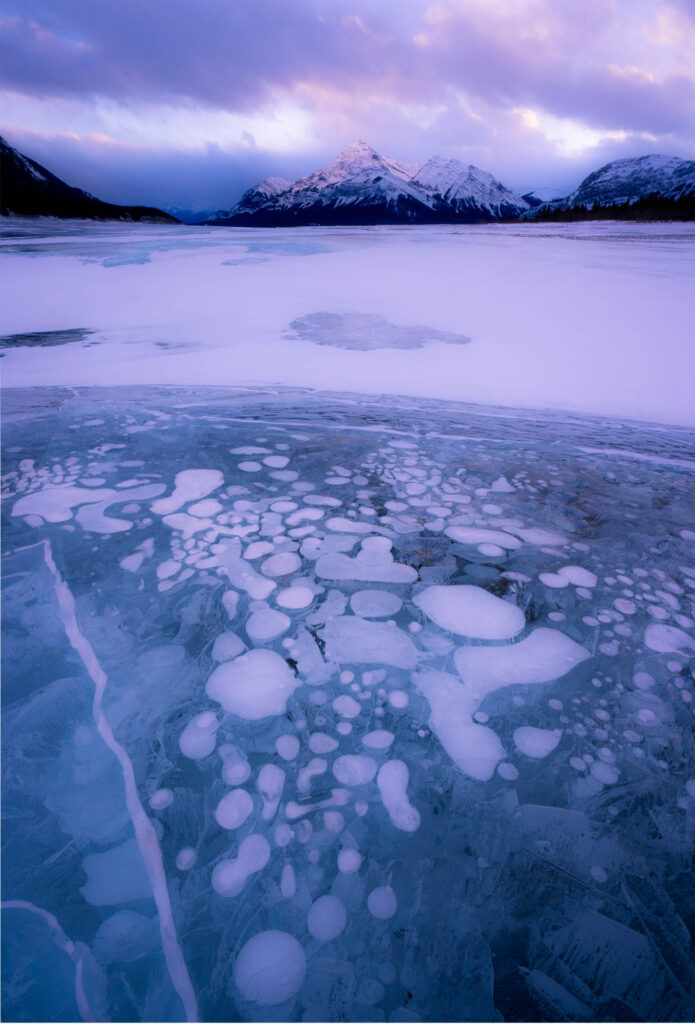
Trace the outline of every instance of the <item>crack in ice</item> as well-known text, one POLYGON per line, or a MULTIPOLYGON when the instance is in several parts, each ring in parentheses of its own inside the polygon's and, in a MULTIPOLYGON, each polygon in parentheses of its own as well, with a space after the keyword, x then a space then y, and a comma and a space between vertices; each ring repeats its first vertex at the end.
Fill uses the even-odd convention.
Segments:
POLYGON ((95 687, 92 712, 97 731, 119 762, 124 780, 126 804, 140 852, 146 867, 158 913, 162 946, 171 981, 183 1004, 187 1021, 198 1020, 197 1000, 176 931, 161 850, 156 832, 139 799, 133 766, 128 754, 116 739, 104 714, 102 703, 107 684, 107 678, 90 643, 81 631, 77 620, 75 600, 69 587, 62 578, 54 560, 50 542, 45 540, 40 542, 44 552, 44 561, 54 580, 54 587, 60 615, 67 638, 81 660, 95 687))
POLYGON ((91 1006, 84 989, 83 976, 83 956, 76 944, 64 931, 55 915, 31 902, 20 899, 0 901, 0 909, 5 910, 15 909, 30 912, 44 919, 55 934, 54 941, 56 945, 66 953, 75 964, 75 979, 74 983, 76 1003, 81 1016, 84 1021, 95 1021, 99 1019, 91 1006))

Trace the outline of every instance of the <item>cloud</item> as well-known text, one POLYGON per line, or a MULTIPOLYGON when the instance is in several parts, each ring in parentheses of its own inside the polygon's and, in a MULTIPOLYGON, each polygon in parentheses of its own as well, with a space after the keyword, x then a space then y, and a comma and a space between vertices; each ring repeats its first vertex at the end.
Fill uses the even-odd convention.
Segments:
MULTIPOLYGON (((202 167, 213 148, 225 165, 291 176, 317 167, 358 136, 395 157, 423 160, 433 152, 454 155, 486 167, 517 188, 542 179, 574 186, 580 171, 595 166, 598 158, 655 151, 695 156, 695 0, 432 0, 227 0, 3 0, 2 36, 5 133, 31 132, 30 145, 50 153, 51 140, 80 174, 116 144, 142 154, 142 172, 169 156, 173 167, 202 167), (55 139, 77 136, 67 149, 55 139)), ((210 177, 210 204, 230 205, 247 172, 233 172, 226 196, 221 195, 221 177, 210 177)))

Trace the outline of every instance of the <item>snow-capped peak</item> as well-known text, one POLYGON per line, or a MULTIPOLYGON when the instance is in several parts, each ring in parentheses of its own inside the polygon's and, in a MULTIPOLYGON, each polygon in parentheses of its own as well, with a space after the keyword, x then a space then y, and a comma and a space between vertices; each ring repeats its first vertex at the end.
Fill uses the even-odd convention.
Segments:
POLYGON ((434 156, 420 167, 412 180, 412 184, 421 187, 455 206, 476 204, 491 210, 498 210, 502 206, 517 206, 521 210, 528 208, 528 203, 520 196, 512 192, 495 179, 493 175, 471 164, 467 165, 455 158, 444 158, 440 156, 434 156))
POLYGON ((423 164, 400 161, 383 156, 361 139, 343 149, 327 166, 291 184, 279 179, 267 179, 248 191, 224 220, 239 223, 298 223, 302 218, 308 223, 346 223, 352 218, 364 218, 359 222, 380 223, 380 218, 391 221, 411 223, 418 220, 432 222, 493 220, 518 216, 529 208, 527 201, 504 187, 489 173, 455 159, 435 157, 423 164))
POLYGON ((286 191, 291 188, 293 183, 287 179, 275 176, 271 176, 264 179, 255 187, 255 191, 262 193, 268 196, 276 196, 286 191))
POLYGON ((587 176, 565 201, 574 204, 597 204, 618 203, 636 199, 657 193, 666 197, 695 189, 695 162, 660 154, 649 154, 639 157, 625 158, 610 162, 587 176))

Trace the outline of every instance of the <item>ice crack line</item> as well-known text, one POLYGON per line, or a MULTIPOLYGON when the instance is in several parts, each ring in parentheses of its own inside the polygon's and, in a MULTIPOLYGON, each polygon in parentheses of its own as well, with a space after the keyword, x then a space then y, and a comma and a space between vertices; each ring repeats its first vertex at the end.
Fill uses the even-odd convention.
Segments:
POLYGON ((58 947, 64 951, 75 964, 75 980, 74 984, 76 1001, 82 1019, 86 1022, 96 1021, 97 1017, 91 1006, 84 990, 83 979, 83 956, 78 947, 65 933, 56 917, 46 910, 28 901, 18 899, 1 901, 0 906, 2 910, 16 909, 28 911, 44 919, 54 933, 54 941, 58 947))
POLYGON ((43 544, 45 563, 53 577, 60 615, 67 638, 79 656, 95 687, 92 711, 97 730, 105 743, 118 759, 123 776, 127 809, 133 825, 137 842, 147 870, 159 919, 161 939, 169 974, 174 987, 182 1001, 187 1021, 198 1021, 197 1000, 176 931, 169 895, 161 850, 156 832, 139 799, 132 762, 124 748, 118 743, 105 716, 102 705, 107 683, 107 678, 90 643, 81 631, 77 622, 75 600, 67 584, 62 578, 53 558, 50 542, 44 539, 43 544))

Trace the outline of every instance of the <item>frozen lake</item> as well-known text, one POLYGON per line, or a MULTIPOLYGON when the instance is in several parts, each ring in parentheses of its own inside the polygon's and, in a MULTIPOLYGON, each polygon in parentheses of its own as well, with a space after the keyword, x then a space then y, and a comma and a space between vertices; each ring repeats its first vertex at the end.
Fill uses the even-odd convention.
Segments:
POLYGON ((4 224, 3 377, 3 1013, 6 1020, 474 1021, 692 1019, 694 1006, 692 851, 695 838, 695 428, 692 398, 692 231, 678 225, 256 232, 65 225, 57 227, 4 224))
POLYGON ((12 340, 3 360, 4 386, 141 384, 284 385, 375 394, 399 394, 519 407, 566 410, 695 425, 692 293, 695 289, 695 228, 682 224, 505 225, 474 227, 263 230, 6 221, 0 241, 5 297, 0 314, 0 334, 12 340))

